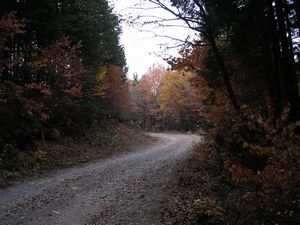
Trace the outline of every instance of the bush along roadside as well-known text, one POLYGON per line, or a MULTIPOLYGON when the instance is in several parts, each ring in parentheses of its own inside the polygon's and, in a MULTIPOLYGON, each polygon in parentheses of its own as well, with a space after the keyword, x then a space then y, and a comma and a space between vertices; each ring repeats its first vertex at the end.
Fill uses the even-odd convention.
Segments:
POLYGON ((298 132, 299 122, 289 122, 288 117, 289 112, 288 107, 276 121, 270 119, 268 120, 246 108, 242 118, 232 115, 224 116, 217 126, 209 131, 204 143, 195 150, 193 157, 186 162, 179 170, 174 182, 170 187, 174 191, 170 198, 171 209, 166 210, 164 217, 174 218, 174 224, 228 224, 232 225, 257 224, 286 224, 293 225, 299 224, 300 212, 300 194, 299 190, 300 182, 300 157, 299 148, 300 138, 298 132))

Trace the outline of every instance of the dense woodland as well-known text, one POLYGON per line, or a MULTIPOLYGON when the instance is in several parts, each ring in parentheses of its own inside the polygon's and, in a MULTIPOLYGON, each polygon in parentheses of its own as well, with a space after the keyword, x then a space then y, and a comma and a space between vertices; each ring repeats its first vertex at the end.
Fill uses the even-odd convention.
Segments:
MULTIPOLYGON (((299 1, 288 1, 274 0, 258 1, 254 0, 238 1, 231 0, 219 1, 215 0, 167 1, 149 0, 157 7, 165 9, 197 34, 199 39, 185 44, 180 51, 181 57, 171 57, 166 59, 172 68, 167 71, 160 66, 155 66, 138 81, 134 81, 133 98, 141 110, 142 126, 146 128, 151 127, 155 130, 174 129, 186 131, 190 130, 207 131, 206 142, 198 151, 206 151, 208 155, 207 161, 212 158, 232 186, 226 195, 231 196, 222 202, 210 198, 198 200, 194 206, 198 212, 198 218, 192 224, 230 224, 299 224, 299 186, 300 182, 299 123, 299 48, 300 6, 299 1)), ((151 22, 164 24, 164 19, 156 18, 151 22)))
MULTIPOLYGON (((121 31, 118 17, 114 13, 106 0, 74 1, 24 1, 0 0, 0 129, 0 159, 1 177, 8 178, 16 172, 39 167, 43 160, 50 157, 45 147, 37 149, 37 142, 56 142, 62 138, 67 137, 87 139, 87 133, 98 132, 89 130, 96 127, 106 128, 104 124, 115 124, 115 121, 124 120, 129 116, 128 108, 131 104, 129 96, 128 80, 126 78, 126 61, 123 48, 118 41, 121 31)), ((98 143, 104 142, 100 133, 98 143)))
MULTIPOLYGON (((210 219, 208 224, 299 224, 300 181, 299 123, 300 111, 299 93, 300 63, 300 0, 192 0, 185 1, 169 0, 147 0, 155 6, 165 9, 197 34, 198 39, 181 45, 180 56, 166 59, 170 66, 169 70, 160 65, 154 65, 139 79, 137 73, 131 81, 126 78, 126 61, 123 48, 119 42, 121 32, 119 19, 112 11, 106 0, 64 0, 24 1, 0 0, 0 170, 13 172, 20 163, 27 160, 24 154, 34 154, 35 141, 53 141, 64 136, 83 136, 85 130, 99 125, 103 121, 111 120, 126 121, 148 130, 158 131, 173 130, 206 133, 205 144, 198 151, 206 151, 209 156, 218 165, 218 169, 228 177, 233 189, 238 189, 238 193, 228 202, 219 203, 201 202, 197 209, 210 219)), ((165 23, 160 18, 152 23, 165 23)))
MULTIPOLYGON (((243 1, 229 0, 198 0, 182 1, 172 0, 168 1, 150 0, 155 6, 165 9, 197 34, 199 39, 185 45, 180 52, 181 57, 171 57, 167 60, 171 66, 171 71, 166 72, 158 91, 151 91, 155 98, 149 102, 154 103, 151 111, 159 121, 167 116, 183 123, 180 128, 193 129, 185 119, 207 131, 206 142, 199 150, 199 154, 207 151, 207 162, 212 158, 226 179, 221 184, 229 182, 229 192, 224 192, 223 203, 211 198, 197 200, 194 205, 199 217, 190 224, 299 224, 299 186, 300 182, 299 121, 299 54, 300 2, 289 0, 247 0, 243 1)), ((140 81, 142 86, 151 76, 146 75, 140 81)), ((159 18, 153 21, 163 25, 165 21, 159 18)))

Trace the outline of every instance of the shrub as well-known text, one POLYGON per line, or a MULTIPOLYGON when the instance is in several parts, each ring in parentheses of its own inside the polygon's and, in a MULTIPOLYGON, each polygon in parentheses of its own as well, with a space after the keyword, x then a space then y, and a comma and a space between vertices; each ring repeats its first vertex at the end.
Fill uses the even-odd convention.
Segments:
POLYGON ((210 137, 215 148, 217 148, 223 160, 224 166, 231 172, 232 180, 237 184, 242 186, 241 191, 237 198, 231 201, 231 205, 227 210, 235 210, 238 224, 296 224, 299 217, 299 204, 300 198, 299 194, 300 176, 300 155, 299 148, 300 138, 296 131, 300 125, 300 121, 291 123, 288 121, 289 109, 285 110, 280 118, 275 121, 270 118, 268 119, 264 118, 260 115, 251 111, 249 107, 243 106, 243 114, 241 117, 232 115, 223 117, 223 122, 218 124, 210 133, 210 137))

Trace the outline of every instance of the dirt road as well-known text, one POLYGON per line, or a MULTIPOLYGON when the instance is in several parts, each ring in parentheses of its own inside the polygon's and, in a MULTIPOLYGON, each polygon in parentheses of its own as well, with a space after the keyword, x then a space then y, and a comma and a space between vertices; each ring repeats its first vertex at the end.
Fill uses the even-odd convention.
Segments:
POLYGON ((147 148, 134 152, 109 159, 90 163, 83 166, 65 170, 53 176, 36 180, 6 189, 0 190, 0 225, 81 225, 85 224, 126 225, 142 225, 161 224, 159 218, 159 212, 160 202, 163 192, 164 185, 172 178, 170 174, 188 155, 191 151, 194 144, 200 141, 200 137, 193 135, 167 134, 150 134, 160 139, 159 143, 157 143, 147 148))

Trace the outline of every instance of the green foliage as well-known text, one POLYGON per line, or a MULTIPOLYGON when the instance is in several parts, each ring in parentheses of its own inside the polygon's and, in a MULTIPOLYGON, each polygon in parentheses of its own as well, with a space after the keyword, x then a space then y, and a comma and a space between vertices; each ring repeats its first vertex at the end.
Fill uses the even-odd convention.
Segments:
POLYGON ((8 1, 3 3, 4 7, 4 11, 0 10, 0 17, 4 12, 17 11, 17 17, 20 21, 25 18, 26 30, 26 36, 19 40, 20 42, 29 44, 33 41, 40 47, 44 47, 48 45, 63 36, 69 36, 73 43, 83 42, 80 56, 83 60, 86 66, 96 71, 100 65, 112 64, 125 68, 126 62, 123 48, 119 43, 119 36, 121 32, 118 17, 112 13, 112 10, 106 0, 90 0, 86 1, 80 0, 65 0, 59 1, 45 0, 43 1, 33 0, 31 1, 19 1, 19 3, 12 3, 15 1, 8 1))

